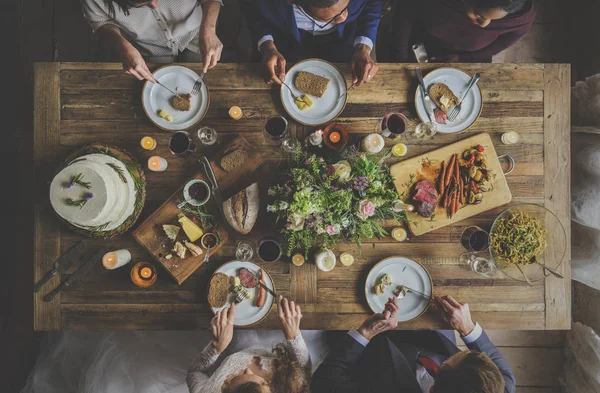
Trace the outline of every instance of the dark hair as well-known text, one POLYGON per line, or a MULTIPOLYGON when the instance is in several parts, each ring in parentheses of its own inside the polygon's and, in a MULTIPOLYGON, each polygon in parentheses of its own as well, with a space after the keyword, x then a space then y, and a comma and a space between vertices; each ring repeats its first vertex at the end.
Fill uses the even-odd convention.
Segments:
MULTIPOLYGON (((115 8, 115 3, 118 8, 122 11, 124 15, 129 16, 129 10, 132 5, 149 3, 151 0, 103 0, 106 7, 107 7, 109 16, 114 19, 116 13, 115 8)), ((198 6, 201 0, 197 0, 197 4, 198 6)))
MULTIPOLYGON (((273 373, 270 384, 271 393, 308 393, 310 385, 310 370, 301 365, 291 347, 287 346, 281 343, 275 345, 272 351, 275 355, 273 362, 273 373)), ((251 382, 239 386, 234 390, 225 389, 224 393, 264 393, 261 387, 258 383, 251 382)))
POLYGON ((490 9, 494 8, 501 9, 509 14, 517 12, 523 9, 530 0, 470 0, 470 2, 475 8, 484 9, 490 9))
POLYGON ((293 0, 292 2, 302 7, 324 8, 328 8, 333 6, 337 4, 340 0, 293 0))
POLYGON ((435 379, 435 383, 431 389, 431 393, 503 393, 505 386, 504 380, 499 369, 487 355, 483 353, 472 351, 466 351, 459 363, 453 366, 443 364, 439 369, 435 379))

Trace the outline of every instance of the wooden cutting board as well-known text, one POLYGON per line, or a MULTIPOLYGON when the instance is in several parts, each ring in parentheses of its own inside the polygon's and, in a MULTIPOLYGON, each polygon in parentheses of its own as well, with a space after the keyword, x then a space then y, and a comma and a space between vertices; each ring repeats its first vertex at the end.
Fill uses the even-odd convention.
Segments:
MULTIPOLYGON (((162 264, 178 284, 182 283, 197 269, 203 264, 205 255, 194 257, 188 252, 186 258, 182 260, 169 250, 173 242, 167 238, 162 228, 164 224, 178 225, 177 216, 182 211, 177 208, 177 203, 183 199, 183 189, 186 182, 132 233, 134 237, 140 245, 144 247, 156 260, 162 264), (164 257, 170 253, 174 255, 169 260, 164 257)), ((238 181, 250 175, 262 165, 263 161, 262 153, 253 149, 245 138, 239 136, 218 153, 214 159, 210 161, 221 191, 225 199, 227 194, 233 194, 244 188, 233 189, 238 181), (221 158, 226 154, 240 148, 245 149, 248 153, 248 158, 241 167, 231 173, 227 172, 220 167, 221 158)), ((229 238, 229 234, 223 225, 220 225, 218 230, 221 240, 218 245, 210 250, 210 256, 218 251, 229 238)), ((211 198, 206 209, 216 217, 220 217, 214 200, 211 198)), ((203 169, 191 179, 201 179, 210 184, 203 169)), ((186 238, 182 229, 178 239, 186 238)), ((200 245, 200 239, 194 243, 200 245)), ((198 167, 203 168, 199 162, 198 167)))
POLYGON ((424 217, 415 212, 407 212, 408 226, 412 234, 417 236, 454 223, 505 204, 511 201, 512 196, 489 134, 481 133, 444 147, 394 165, 390 168, 396 189, 401 199, 405 202, 411 204, 414 184, 421 180, 428 180, 437 187, 437 179, 441 165, 444 160, 447 164, 452 155, 456 153, 461 154, 465 150, 481 144, 485 149, 486 160, 488 164, 488 168, 491 172, 490 191, 484 193, 482 203, 475 205, 467 205, 459 209, 452 218, 447 217, 446 210, 438 205, 432 217, 424 217))

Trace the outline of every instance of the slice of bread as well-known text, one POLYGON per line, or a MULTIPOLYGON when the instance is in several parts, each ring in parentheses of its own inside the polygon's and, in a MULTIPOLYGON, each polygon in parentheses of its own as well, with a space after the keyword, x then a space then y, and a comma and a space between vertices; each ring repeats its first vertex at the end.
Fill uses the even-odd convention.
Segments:
POLYGON ((191 95, 189 94, 181 94, 173 96, 172 100, 172 104, 175 109, 182 111, 189 111, 191 108, 191 95))
POLYGON ((310 73, 310 72, 301 71, 296 75, 295 82, 295 86, 304 93, 312 95, 321 98, 326 91, 330 82, 328 78, 327 78, 310 73))
POLYGON ((221 167, 227 172, 232 172, 243 164, 248 158, 248 152, 243 149, 236 149, 229 153, 224 156, 221 160, 221 167))
POLYGON ((447 114, 450 109, 458 104, 459 100, 448 86, 442 83, 436 83, 431 85, 429 89, 429 94, 436 105, 446 114, 447 114))
POLYGON ((229 279, 227 275, 222 273, 215 273, 211 278, 209 285, 208 300, 210 306, 217 308, 223 307, 226 304, 229 291, 229 279))

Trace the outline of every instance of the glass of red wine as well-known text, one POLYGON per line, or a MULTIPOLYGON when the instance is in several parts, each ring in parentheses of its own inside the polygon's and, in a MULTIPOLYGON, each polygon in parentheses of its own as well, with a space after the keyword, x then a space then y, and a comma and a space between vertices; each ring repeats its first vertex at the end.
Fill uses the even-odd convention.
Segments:
POLYGON ((261 261, 269 263, 278 261, 282 255, 282 249, 280 243, 273 237, 266 236, 268 237, 264 237, 259 241, 257 249, 257 254, 261 261))
POLYGON ((188 132, 184 131, 177 131, 170 136, 169 143, 169 148, 172 154, 176 156, 181 156, 195 151, 196 145, 191 136, 188 132))
POLYGON ((288 121, 284 117, 280 116, 274 116, 267 120, 263 129, 263 134, 267 142, 275 145, 280 144, 282 140, 286 137, 288 130, 288 121))
POLYGON ((402 136, 405 132, 407 127, 408 119, 401 113, 395 112, 393 113, 389 113, 383 117, 379 123, 379 127, 382 135, 387 138, 394 139, 402 136))
POLYGON ((466 227, 456 227, 451 232, 451 242, 457 245, 460 245, 470 253, 480 253, 488 250, 490 240, 488 232, 477 226, 470 226, 466 227))

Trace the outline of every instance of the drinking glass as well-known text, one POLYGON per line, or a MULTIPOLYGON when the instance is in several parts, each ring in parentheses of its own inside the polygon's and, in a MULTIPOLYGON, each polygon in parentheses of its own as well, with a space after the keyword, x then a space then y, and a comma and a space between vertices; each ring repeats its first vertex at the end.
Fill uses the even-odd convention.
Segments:
POLYGON ((291 136, 286 136, 282 141, 281 148, 284 153, 289 154, 293 154, 299 149, 300 145, 300 144, 299 140, 291 136))
POLYGON ((287 136, 288 128, 288 121, 284 117, 280 116, 274 116, 267 120, 263 129, 263 133, 265 140, 271 144, 275 145, 280 144, 283 139, 287 136))
POLYGON ((474 253, 464 253, 459 257, 460 266, 464 269, 472 271, 475 273, 485 277, 490 277, 494 274, 495 270, 495 266, 493 262, 485 258, 478 256, 474 253))
POLYGON ((456 245, 460 245, 469 252, 474 253, 485 252, 489 247, 489 233, 477 226, 469 226, 467 227, 457 227, 453 228, 450 235, 451 237, 451 242, 456 245))
POLYGON ((404 114, 397 112, 393 112, 385 115, 378 124, 378 131, 380 131, 383 136, 388 138, 393 139, 400 137, 405 133, 408 120, 404 114))
POLYGON ((426 122, 423 122, 418 124, 415 129, 414 133, 412 135, 417 138, 419 139, 423 139, 427 137, 432 137, 437 133, 438 129, 436 124, 430 121, 426 122))
POLYGON ((194 152, 196 148, 196 145, 191 136, 187 131, 177 131, 170 136, 169 143, 169 148, 172 154, 176 156, 181 156, 191 152, 194 152))
POLYGON ((240 241, 237 246, 236 253, 235 252, 236 258, 240 261, 250 261, 252 258, 254 253, 254 249, 250 243, 244 241, 240 241))
POLYGON ((199 142, 203 145, 207 146, 211 146, 217 143, 218 139, 218 135, 216 131, 212 128, 208 127, 202 127, 197 131, 197 135, 199 142))
POLYGON ((268 237, 264 237, 259 241, 257 249, 257 254, 261 261, 269 263, 278 261, 282 255, 282 250, 281 245, 278 240, 273 237, 266 236, 268 237))

